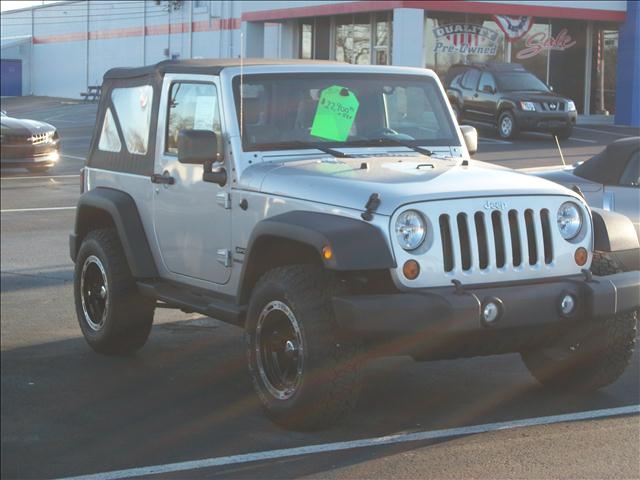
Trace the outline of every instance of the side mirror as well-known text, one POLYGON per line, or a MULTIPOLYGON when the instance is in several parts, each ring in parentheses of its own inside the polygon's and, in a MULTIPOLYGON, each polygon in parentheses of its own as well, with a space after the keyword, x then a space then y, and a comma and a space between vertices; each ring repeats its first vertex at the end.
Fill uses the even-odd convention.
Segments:
POLYGON ((207 130, 180 130, 178 136, 178 159, 180 163, 191 164, 204 164, 207 160, 216 161, 218 156, 218 146, 217 137, 214 132, 207 130))
POLYGON ((468 151, 470 155, 476 154, 477 150, 478 136, 477 131, 474 127, 466 125, 462 125, 459 127, 462 134, 468 151))
POLYGON ((221 165, 214 169, 213 167, 218 161, 219 156, 217 135, 213 132, 209 130, 181 130, 178 135, 178 162, 188 164, 203 164, 203 181, 212 183, 216 183, 221 186, 225 186, 227 179, 226 169, 221 165))
POLYGON ((482 89, 483 92, 486 93, 492 94, 495 93, 495 89, 492 86, 488 85, 484 85, 482 89))
POLYGON ((554 90, 552 85, 550 85, 548 86, 550 91, 553 91, 554 90))

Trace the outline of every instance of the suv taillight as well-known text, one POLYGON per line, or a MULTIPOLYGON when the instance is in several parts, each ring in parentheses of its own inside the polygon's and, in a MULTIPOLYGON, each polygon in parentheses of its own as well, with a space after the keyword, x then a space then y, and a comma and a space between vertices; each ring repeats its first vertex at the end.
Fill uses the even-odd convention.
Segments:
POLYGON ((80 193, 83 194, 85 190, 85 168, 81 168, 80 173, 80 193))

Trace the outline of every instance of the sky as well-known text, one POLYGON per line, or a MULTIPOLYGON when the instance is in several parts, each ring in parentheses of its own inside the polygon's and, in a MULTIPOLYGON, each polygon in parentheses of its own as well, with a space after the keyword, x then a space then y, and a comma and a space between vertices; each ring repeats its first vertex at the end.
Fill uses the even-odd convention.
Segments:
MULTIPOLYGON (((34 1, 26 0, 0 0, 0 10, 5 11, 17 9, 30 7, 36 5, 42 5, 44 1, 40 0, 32 0, 34 1)), ((44 3, 54 3, 60 0, 45 0, 44 3)))

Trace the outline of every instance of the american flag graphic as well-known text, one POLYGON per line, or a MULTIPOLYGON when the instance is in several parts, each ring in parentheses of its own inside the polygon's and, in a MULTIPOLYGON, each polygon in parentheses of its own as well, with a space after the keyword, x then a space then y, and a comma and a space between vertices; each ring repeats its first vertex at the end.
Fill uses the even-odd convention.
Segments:
POLYGON ((484 38, 481 38, 479 34, 473 33, 455 33, 444 36, 448 41, 452 42, 454 46, 463 45, 478 46, 481 41, 484 41, 484 38))

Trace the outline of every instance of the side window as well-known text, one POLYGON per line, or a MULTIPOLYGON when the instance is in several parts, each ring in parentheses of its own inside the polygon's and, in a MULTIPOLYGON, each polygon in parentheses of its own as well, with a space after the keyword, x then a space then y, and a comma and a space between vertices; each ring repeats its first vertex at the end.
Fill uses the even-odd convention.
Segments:
POLYGON ((483 72, 481 76, 478 88, 479 91, 483 91, 485 86, 491 86, 494 92, 497 90, 496 85, 496 84, 493 77, 490 73, 486 72, 483 72))
POLYGON ((170 86, 165 151, 166 153, 177 154, 178 148, 178 135, 180 131, 185 129, 210 130, 216 133, 220 149, 222 141, 221 136, 221 125, 217 93, 215 85, 208 83, 193 83, 177 82, 170 86))
POLYGON ((98 149, 102 151, 113 152, 121 152, 121 144, 115 124, 113 116, 109 107, 106 111, 99 140, 98 149))
POLYGON ((632 154, 630 158, 626 168, 620 179, 620 185, 623 186, 637 187, 640 186, 640 152, 636 150, 636 152, 632 154))
POLYGON ((480 74, 479 70, 473 69, 469 69, 462 79, 461 84, 463 88, 475 90, 477 85, 480 74))
POLYGON ((126 88, 117 88, 112 91, 111 97, 122 131, 127 149, 131 154, 146 155, 148 148, 153 92, 153 88, 149 85, 126 88))

